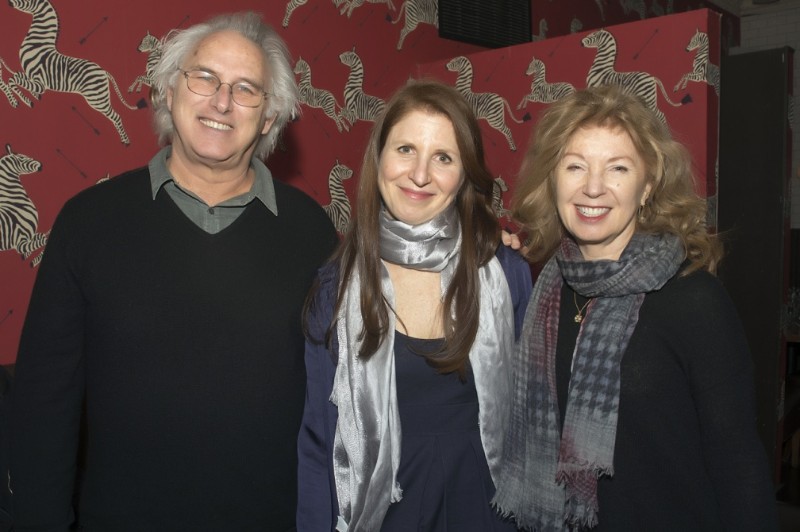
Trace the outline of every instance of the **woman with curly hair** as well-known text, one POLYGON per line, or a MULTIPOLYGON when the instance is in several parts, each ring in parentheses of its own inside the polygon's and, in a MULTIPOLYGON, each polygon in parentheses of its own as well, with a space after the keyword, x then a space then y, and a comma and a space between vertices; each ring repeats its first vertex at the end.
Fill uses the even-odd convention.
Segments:
POLYGON ((722 254, 720 243, 706 230, 706 203, 695 193, 689 153, 641 101, 613 86, 581 90, 549 107, 538 122, 531 145, 525 157, 512 204, 513 214, 530 238, 528 259, 546 263, 536 282, 513 365, 514 387, 495 504, 524 528, 537 531, 584 530, 776 530, 775 504, 763 448, 756 434, 752 362, 739 319, 723 287, 713 274, 722 254))

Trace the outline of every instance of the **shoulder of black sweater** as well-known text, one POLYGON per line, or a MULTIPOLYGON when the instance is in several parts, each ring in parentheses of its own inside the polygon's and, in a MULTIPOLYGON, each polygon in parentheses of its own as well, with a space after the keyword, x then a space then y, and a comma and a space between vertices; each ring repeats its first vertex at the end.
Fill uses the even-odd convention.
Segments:
POLYGON ((148 197, 152 198, 149 170, 145 167, 140 167, 90 186, 78 192, 64 204, 61 211, 92 209, 103 209, 104 205, 108 207, 109 212, 115 212, 120 205, 131 204, 138 200, 148 197))
POLYGON ((278 210, 278 216, 285 216, 308 218, 309 222, 319 226, 319 230, 336 235, 336 231, 332 223, 320 204, 306 193, 293 186, 273 178, 273 184, 275 191, 278 210))
POLYGON ((153 199, 150 184, 149 171, 144 167, 129 171, 107 180, 88 187, 78 192, 64 203, 57 216, 53 226, 53 231, 58 233, 63 226, 69 226, 71 231, 81 231, 85 236, 95 228, 101 228, 109 219, 117 219, 124 214, 124 208, 139 208, 147 198, 153 199))
POLYGON ((679 309, 683 319, 690 320, 709 312, 714 312, 723 309, 734 310, 731 300, 722 284, 716 276, 704 270, 698 270, 684 275, 685 270, 683 266, 664 286, 647 294, 644 303, 651 310, 660 310, 672 314, 679 309))
POLYGON ((640 310, 637 332, 653 339, 658 338, 662 345, 681 360, 682 366, 703 379, 705 385, 711 387, 716 383, 737 374, 750 371, 752 361, 744 331, 734 305, 722 284, 713 274, 705 271, 696 271, 686 275, 676 275, 659 290, 647 294, 640 310))

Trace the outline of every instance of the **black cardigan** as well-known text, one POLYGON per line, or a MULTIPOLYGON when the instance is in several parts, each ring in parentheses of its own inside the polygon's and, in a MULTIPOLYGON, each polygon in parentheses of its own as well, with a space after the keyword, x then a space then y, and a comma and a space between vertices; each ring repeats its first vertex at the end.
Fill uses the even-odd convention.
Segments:
MULTIPOLYGON (((671 279, 661 290, 647 294, 640 310, 639 319, 622 361, 619 415, 614 456, 614 476, 598 480, 599 524, 592 532, 641 530, 666 531, 777 531, 775 502, 765 452, 757 435, 751 355, 735 308, 720 282, 707 272, 699 272, 671 279)), ((557 353, 557 385, 561 412, 566 398, 571 360, 579 325, 574 322, 576 311, 572 290, 564 285, 562 292, 557 353)), ((578 297, 578 306, 586 300, 578 297)))
POLYGON ((318 268, 338 239, 323 210, 307 195, 276 181, 278 217, 254 200, 233 224, 217 234, 207 234, 186 218, 162 189, 153 201, 147 169, 139 169, 84 191, 67 203, 55 223, 36 282, 20 344, 12 401, 12 481, 17 530, 35 526, 62 531, 69 525, 81 406, 85 394, 87 426, 87 456, 80 497, 79 521, 88 530, 285 530, 293 528, 296 493, 296 440, 304 399, 303 339, 300 315, 306 293, 318 268))

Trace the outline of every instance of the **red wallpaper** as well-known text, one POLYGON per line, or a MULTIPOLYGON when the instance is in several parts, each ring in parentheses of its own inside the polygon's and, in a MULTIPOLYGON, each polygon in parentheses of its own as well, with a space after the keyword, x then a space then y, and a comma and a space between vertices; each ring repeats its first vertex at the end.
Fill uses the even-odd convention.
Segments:
MULTIPOLYGON (((152 132, 146 80, 139 93, 132 84, 146 73, 148 52, 136 50, 148 32, 158 39, 173 27, 186 27, 220 11, 219 3, 187 0, 122 2, 51 0, 10 0, 0 5, 4 31, 0 35, 0 121, 0 252, 0 364, 13 363, 27 303, 45 238, 61 205, 72 195, 104 178, 146 164, 157 148, 152 132), (120 90, 120 98, 109 81, 107 93, 88 95, 101 103, 108 101, 119 117, 119 130, 110 118, 89 105, 84 89, 45 78, 38 98, 35 86, 25 85, 19 53, 32 21, 32 15, 22 11, 49 7, 55 10, 59 21, 50 28, 56 53, 77 58, 73 68, 112 76, 120 90), (24 87, 11 91, 15 82, 24 87), (130 143, 122 142, 123 131, 130 143)), ((282 144, 268 162, 276 177, 296 185, 327 206, 339 179, 350 198, 358 176, 348 178, 348 170, 357 171, 370 125, 369 110, 349 109, 354 92, 344 90, 356 62, 363 66, 360 91, 381 101, 412 75, 425 73, 455 84, 456 74, 444 66, 453 59, 464 55, 473 67, 472 91, 492 92, 510 103, 505 120, 518 151, 512 151, 506 138, 484 120, 484 130, 490 166, 510 189, 534 118, 545 103, 530 101, 517 110, 524 96, 532 92, 532 78, 524 73, 534 56, 546 65, 546 81, 583 86, 596 51, 579 45, 588 32, 494 51, 437 38, 435 0, 306 0, 278 1, 228 0, 223 11, 252 9, 262 12, 288 42, 301 80, 302 60, 309 66, 302 117, 290 126, 282 144)), ((670 99, 679 100, 691 95, 691 103, 673 108, 658 94, 657 104, 678 134, 691 145, 701 176, 700 189, 709 196, 714 194, 713 166, 716 149, 716 102, 713 88, 704 82, 690 81, 685 89, 672 90, 682 75, 692 71, 695 53, 684 50, 696 29, 710 34, 710 43, 718 43, 719 19, 705 10, 608 28, 617 41, 616 71, 643 71, 662 80, 670 99)), ((711 62, 719 65, 719 45, 711 44, 711 62)))
MULTIPOLYGON (((225 3, 187 0, 122 2, 53 0, 13 0, 0 4, 3 31, 0 35, 0 87, 6 95, 0 95, 0 157, 10 157, 5 148, 41 163, 39 171, 0 178, 0 332, 0 364, 13 363, 41 249, 24 258, 15 248, 22 239, 16 233, 48 232, 60 207, 69 197, 101 179, 146 164, 156 150, 145 83, 141 92, 127 92, 138 76, 146 74, 147 53, 136 50, 148 32, 160 38, 173 27, 186 27, 221 11, 257 10, 285 37, 295 60, 301 58, 309 64, 313 86, 329 91, 339 105, 343 104, 343 91, 350 69, 339 60, 340 53, 355 50, 364 64, 364 91, 385 98, 392 89, 407 79, 415 64, 482 49, 475 46, 439 39, 436 27, 421 20, 407 35, 400 50, 396 49, 402 30, 409 25, 408 12, 419 14, 426 1, 301 0, 283 1, 229 0, 225 3), (12 6, 46 8, 48 3, 59 16, 52 33, 58 53, 80 59, 80 68, 95 68, 111 74, 122 92, 120 99, 111 85, 107 96, 131 143, 124 144, 112 121, 89 105, 81 94, 46 89, 39 100, 23 88, 20 96, 10 91, 12 77, 21 70, 19 52, 32 21, 32 15, 12 6), (31 222, 30 203, 38 217, 38 225, 31 222), (33 102, 31 108, 22 101, 23 97, 33 102), (19 220, 22 211, 28 213, 26 220, 19 220), (122 100, 136 109, 127 109, 122 100)), ((349 131, 338 132, 335 122, 320 109, 304 106, 302 118, 291 125, 282 145, 268 163, 274 174, 308 192, 321 203, 329 203, 328 175, 337 161, 356 171, 370 123, 356 119, 349 131)), ((355 178, 343 183, 349 193, 354 187, 355 178)))
POLYGON ((532 33, 537 37, 551 38, 616 24, 637 21, 672 14, 707 8, 712 9, 721 13, 722 41, 722 48, 739 45, 740 31, 739 18, 707 0, 532 0, 531 11, 532 33))
MULTIPOLYGON (((475 93, 484 93, 483 100, 491 100, 478 115, 483 115, 484 136, 490 168, 511 190, 535 119, 544 108, 565 91, 608 82, 621 84, 652 102, 675 133, 690 148, 696 168, 698 193, 709 198, 711 224, 715 224, 718 99, 715 87, 705 79, 718 80, 720 16, 708 9, 689 12, 608 27, 511 47, 472 54, 461 62, 463 73, 468 62, 472 75, 468 90, 475 93), (703 62, 701 49, 686 50, 696 33, 699 41, 704 34, 710 42, 703 62), (605 41, 602 45, 586 46, 583 41, 605 41), (517 146, 516 152, 511 149, 509 139, 517 146), (712 74, 702 75, 700 66, 712 74), (535 63, 535 72, 526 74, 535 63), (507 127, 508 137, 501 131, 507 127)), ((420 72, 440 78, 454 85, 458 84, 459 70, 448 58, 421 65, 420 72)))

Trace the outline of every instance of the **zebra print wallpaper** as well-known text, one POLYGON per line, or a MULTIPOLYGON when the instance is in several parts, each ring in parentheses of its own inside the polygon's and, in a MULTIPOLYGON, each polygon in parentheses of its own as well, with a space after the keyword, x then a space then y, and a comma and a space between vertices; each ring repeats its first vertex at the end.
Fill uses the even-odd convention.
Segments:
MULTIPOLYGON (((515 148, 527 145, 531 124, 546 106, 579 88, 604 84, 618 84, 641 97, 691 150, 698 179, 697 190, 709 203, 709 224, 714 227, 716 220, 717 141, 720 45, 719 40, 720 16, 708 9, 689 12, 603 28, 501 49, 435 61, 421 66, 419 74, 438 77, 454 85, 472 104, 477 116, 485 123, 484 135, 490 167, 495 172, 497 186, 512 188, 523 151, 515 148)), ((501 196, 494 210, 504 212, 501 196)))
MULTIPOLYGON (((369 129, 392 91, 411 77, 432 76, 452 84, 466 95, 481 119, 490 167, 496 175, 494 210, 508 224, 506 205, 531 128, 541 108, 577 88, 598 83, 619 83, 642 95, 692 148, 701 178, 697 188, 713 199, 719 52, 719 16, 706 9, 616 26, 608 16, 602 30, 577 32, 510 48, 490 50, 437 37, 437 0, 228 0, 223 11, 257 10, 281 33, 290 46, 304 114, 290 126, 268 164, 276 177, 297 186, 319 201, 341 232, 349 222, 358 169, 369 129)), ((120 2, 53 0, 9 0, 0 5, 4 31, 0 35, 0 185, 0 364, 13 364, 30 293, 52 223, 63 203, 77 192, 132 168, 145 165, 157 149, 149 106, 150 75, 168 30, 192 25, 220 11, 219 3, 189 0, 120 2)), ((532 0, 534 21, 537 3, 548 4, 552 26, 563 27, 549 0, 532 0)), ((624 4, 613 0, 597 0, 596 5, 624 4)), ((624 20, 639 20, 632 10, 624 20)), ((566 7, 562 19, 573 15, 566 7)))

